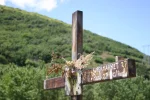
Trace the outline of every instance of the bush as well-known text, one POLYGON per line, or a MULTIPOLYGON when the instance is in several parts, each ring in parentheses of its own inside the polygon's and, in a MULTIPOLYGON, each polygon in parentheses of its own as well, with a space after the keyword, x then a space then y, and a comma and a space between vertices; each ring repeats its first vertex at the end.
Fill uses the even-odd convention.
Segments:
POLYGON ((115 58, 111 57, 109 57, 105 59, 105 61, 110 62, 115 62, 115 58))
POLYGON ((40 60, 34 61, 36 60, 27 59, 25 62, 26 65, 35 67, 42 66, 44 63, 44 61, 40 60))
POLYGON ((0 63, 5 64, 9 63, 8 62, 6 58, 2 55, 0 55, 0 63))
POLYGON ((103 59, 101 57, 97 57, 96 59, 95 57, 95 62, 98 63, 103 64, 103 59))
POLYGON ((92 48, 91 48, 87 45, 86 44, 83 48, 83 49, 86 53, 90 53, 93 52, 92 48))

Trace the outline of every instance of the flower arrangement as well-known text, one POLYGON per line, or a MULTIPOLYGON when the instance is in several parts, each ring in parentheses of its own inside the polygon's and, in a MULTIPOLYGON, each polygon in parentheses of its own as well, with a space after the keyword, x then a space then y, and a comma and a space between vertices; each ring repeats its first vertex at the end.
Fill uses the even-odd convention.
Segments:
POLYGON ((66 66, 70 68, 82 69, 87 67, 88 66, 90 61, 92 60, 93 56, 93 54, 94 52, 91 53, 85 56, 83 55, 80 56, 79 59, 78 59, 75 61, 68 61, 63 58, 64 59, 66 63, 65 66, 66 66))
MULTIPOLYGON (((65 64, 64 65, 58 64, 52 64, 51 68, 49 70, 47 67, 47 76, 46 77, 50 74, 54 72, 57 73, 59 72, 57 71, 62 71, 62 75, 64 75, 64 72, 68 71, 68 75, 69 75, 73 74, 75 70, 80 70, 87 67, 90 63, 91 59, 92 61, 93 55, 94 52, 91 53, 85 56, 84 55, 80 55, 79 59, 78 59, 74 61, 68 61, 64 58, 62 58, 65 62, 65 64)), ((52 61, 53 63, 53 58, 52 61)))

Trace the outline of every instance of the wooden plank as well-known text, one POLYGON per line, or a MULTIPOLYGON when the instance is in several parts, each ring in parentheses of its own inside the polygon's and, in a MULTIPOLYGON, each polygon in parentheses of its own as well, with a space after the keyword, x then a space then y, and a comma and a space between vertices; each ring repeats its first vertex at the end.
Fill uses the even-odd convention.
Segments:
MULTIPOLYGON (((83 12, 81 11, 77 11, 73 13, 72 16, 72 61, 73 61, 77 60, 80 56, 81 53, 82 55, 83 49, 83 12)), ((77 72, 79 76, 80 77, 76 77, 78 78, 75 86, 77 86, 77 88, 75 87, 74 86, 73 91, 79 92, 77 93, 78 95, 76 96, 71 96, 71 100, 82 100, 82 94, 81 96, 82 92, 82 89, 81 80, 78 80, 82 78, 81 77, 80 73, 77 72)), ((71 90, 70 93, 68 94, 71 94, 71 90)), ((67 86, 64 87, 67 88, 67 86)))
POLYGON ((121 60, 117 62, 104 65, 94 68, 85 70, 83 72, 82 78, 82 82, 83 86, 84 84, 88 84, 100 82, 111 80, 120 79, 128 78, 132 77, 136 77, 136 72, 135 61, 131 59, 127 59, 125 60, 121 60))
MULTIPOLYGON (((117 62, 104 65, 94 68, 90 69, 87 69, 83 70, 82 79, 82 85, 84 85, 94 83, 108 81, 112 80, 121 79, 127 78, 136 77, 136 73, 135 60, 129 59, 124 59, 126 60, 121 60, 117 62)), ((45 80, 44 83, 44 89, 52 89, 63 88, 65 86, 65 82, 63 77, 57 77, 59 78, 54 78, 45 80)))
POLYGON ((45 80, 44 81, 44 89, 53 89, 64 88, 65 84, 65 80, 64 77, 55 77, 57 78, 52 78, 45 80))
POLYGON ((81 11, 77 11, 73 13, 72 16, 72 60, 77 60, 78 59, 80 55, 78 54, 82 54, 83 50, 83 12, 81 11))

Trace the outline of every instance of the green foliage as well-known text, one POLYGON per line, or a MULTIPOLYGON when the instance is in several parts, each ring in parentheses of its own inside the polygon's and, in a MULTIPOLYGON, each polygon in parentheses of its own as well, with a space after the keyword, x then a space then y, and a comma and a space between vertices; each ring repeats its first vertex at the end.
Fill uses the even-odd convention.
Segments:
MULTIPOLYGON (((143 77, 137 76, 137 78, 130 79, 118 80, 106 82, 98 84, 96 84, 92 85, 92 89, 95 91, 91 93, 91 92, 87 90, 91 90, 87 87, 89 86, 83 87, 85 88, 84 91, 85 92, 90 96, 91 95, 92 100, 100 100, 100 99, 103 100, 149 100, 149 95, 146 93, 149 93, 150 87, 149 82, 150 84, 150 81, 144 79, 143 77)), ((91 99, 85 97, 84 100, 91 100, 91 99)))
POLYGON ((1 58, 0 63, 3 63, 12 62, 20 66, 24 66, 26 61, 26 60, 30 59, 34 61, 42 60, 46 62, 50 62, 51 56, 50 56, 52 52, 61 52, 65 53, 65 56, 67 54, 71 46, 71 40, 69 34, 70 32, 71 34, 71 27, 59 21, 49 18, 39 15, 35 13, 30 13, 20 10, 16 9, 12 9, 8 7, 2 6, 0 6, 0 8, 3 12, 4 13, 0 13, 0 31, 0 55, 1 53, 0 60, 1 58), (64 45, 64 48, 60 48, 61 45, 64 45))
POLYGON ((0 83, 1 90, 0 99, 17 100, 15 99, 19 100, 23 100, 30 99, 34 100, 40 97, 37 96, 40 95, 40 91, 41 91, 40 87, 42 87, 41 81, 40 81, 43 75, 40 71, 41 71, 40 69, 30 68, 27 67, 19 68, 18 67, 14 65, 10 65, 9 67, 10 67, 7 71, 2 77, 2 79, 0 83))
POLYGON ((84 45, 83 49, 86 53, 90 53, 94 50, 87 45, 84 45))
POLYGON ((95 60, 96 63, 103 64, 103 59, 100 57, 96 57, 95 60))
POLYGON ((40 60, 41 61, 34 61, 30 59, 27 59, 25 62, 26 65, 36 67, 44 65, 44 62, 40 60))
MULTIPOLYGON (((63 90, 57 91, 45 91, 43 88, 43 82, 45 75, 45 71, 44 67, 41 67, 35 68, 31 66, 21 67, 19 67, 13 64, 11 64, 6 67, 8 67, 7 69, 3 70, 3 74, 4 75, 0 76, 0 100, 40 100, 47 99, 62 100, 67 100, 67 99, 62 91, 63 90), (58 97, 58 95, 62 95, 62 98, 58 97)), ((0 65, 0 69, 2 69, 6 66, 0 65)))
POLYGON ((115 62, 115 58, 109 57, 108 56, 105 60, 107 61, 105 62, 115 62))
POLYGON ((0 55, 0 60, 2 64, 7 64, 8 62, 6 58, 2 55, 0 55))

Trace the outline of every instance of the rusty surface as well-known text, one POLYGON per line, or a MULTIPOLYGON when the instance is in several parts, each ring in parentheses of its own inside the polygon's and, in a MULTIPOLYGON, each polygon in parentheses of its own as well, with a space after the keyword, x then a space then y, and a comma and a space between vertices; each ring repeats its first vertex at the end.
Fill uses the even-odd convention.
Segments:
POLYGON ((64 77, 59 77, 55 78, 51 78, 46 80, 44 80, 44 89, 51 89, 64 88, 65 84, 65 82, 64 77))
POLYGON ((136 72, 135 61, 131 59, 127 59, 125 60, 121 60, 117 62, 104 65, 94 68, 85 70, 83 72, 82 78, 82 82, 83 86, 85 84, 89 84, 98 82, 109 81, 107 80, 122 79, 127 78, 134 77, 136 76, 136 72))
MULTIPOLYGON (((106 81, 118 79, 122 79, 127 78, 136 77, 136 72, 135 61, 131 59, 124 59, 126 60, 122 60, 117 62, 104 65, 94 68, 90 69, 87 69, 83 70, 82 79, 82 85, 84 85, 94 83, 106 81)), ((65 86, 64 78, 60 77, 58 78, 54 78, 46 80, 45 81, 45 89, 49 89, 62 88, 65 86)))

